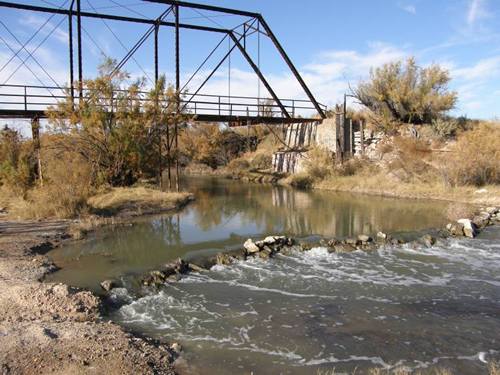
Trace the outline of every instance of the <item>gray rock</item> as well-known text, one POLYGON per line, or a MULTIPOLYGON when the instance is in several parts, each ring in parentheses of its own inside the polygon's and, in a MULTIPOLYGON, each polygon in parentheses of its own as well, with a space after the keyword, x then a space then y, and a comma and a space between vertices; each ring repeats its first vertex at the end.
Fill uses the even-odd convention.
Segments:
POLYGON ((202 273, 208 271, 208 270, 195 264, 191 263, 189 263, 189 266, 190 270, 195 272, 202 273))
POLYGON ((478 233, 477 229, 473 222, 469 219, 461 219, 456 222, 462 225, 463 225, 463 232, 465 236, 470 238, 474 238, 478 233))
POLYGON ((497 214, 499 212, 499 208, 495 207, 487 207, 485 211, 491 215, 497 214))
POLYGON ((364 243, 372 242, 373 240, 370 236, 363 234, 362 234, 358 236, 358 240, 364 243))
POLYGON ((216 263, 220 265, 229 265, 233 263, 235 259, 233 257, 226 253, 218 253, 216 256, 216 263))
POLYGON ((113 280, 105 280, 100 283, 101 288, 107 292, 108 292, 114 288, 118 286, 116 282, 113 280))
POLYGON ((341 244, 343 243, 335 245, 333 247, 336 253, 344 253, 351 252, 356 250, 356 247, 352 245, 348 244, 341 244))
POLYGON ((175 342, 170 345, 170 348, 174 353, 179 354, 182 352, 182 346, 178 343, 175 342))
POLYGON ((385 242, 386 241, 388 237, 387 234, 379 231, 377 234, 377 240, 381 242, 385 242))
POLYGON ((265 245, 273 245, 277 243, 283 243, 286 241, 286 237, 284 236, 269 236, 264 239, 265 240, 259 241, 261 242, 265 245))
POLYGON ((451 223, 447 225, 447 229, 452 236, 463 236, 464 234, 464 228, 463 224, 456 222, 458 223, 451 223))
POLYGON ((258 246, 250 239, 248 239, 244 244, 243 246, 248 254, 254 254, 259 252, 260 250, 258 246))
POLYGON ((338 244, 340 243, 340 241, 334 238, 332 239, 330 239, 327 244, 329 247, 333 247, 338 244))
POLYGON ((349 245, 355 246, 357 245, 359 241, 356 239, 352 238, 348 238, 344 240, 345 243, 349 245))
POLYGON ((487 213, 482 213, 473 217, 472 222, 476 227, 480 228, 484 228, 489 224, 490 220, 490 215, 487 213))
POLYGON ((425 234, 421 239, 422 243, 427 247, 429 248, 433 246, 436 242, 436 240, 432 235, 428 234, 425 234))

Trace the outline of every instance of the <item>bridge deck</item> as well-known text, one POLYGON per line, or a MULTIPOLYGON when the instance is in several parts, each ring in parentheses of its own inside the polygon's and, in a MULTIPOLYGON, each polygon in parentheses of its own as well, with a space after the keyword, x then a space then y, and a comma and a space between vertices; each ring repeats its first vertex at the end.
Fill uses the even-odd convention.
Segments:
MULTIPOLYGON (((185 112, 193 115, 193 121, 204 122, 227 122, 233 126, 264 123, 272 124, 291 123, 302 123, 320 121, 321 119, 300 116, 308 113, 314 113, 314 108, 308 100, 280 99, 290 116, 286 117, 276 103, 272 99, 240 96, 230 96, 183 93, 181 97, 180 108, 185 112)), ((46 112, 49 107, 55 107, 59 103, 68 99, 70 88, 17 85, 0 85, 0 118, 47 118, 46 112)), ((139 100, 143 106, 150 101, 147 92, 139 92, 139 100)), ((79 97, 75 97, 74 102, 78 103, 79 97)), ((87 93, 84 89, 83 96, 84 100, 87 93)), ((116 90, 117 95, 124 90, 116 90)), ((163 105, 168 103, 159 103, 163 105)))

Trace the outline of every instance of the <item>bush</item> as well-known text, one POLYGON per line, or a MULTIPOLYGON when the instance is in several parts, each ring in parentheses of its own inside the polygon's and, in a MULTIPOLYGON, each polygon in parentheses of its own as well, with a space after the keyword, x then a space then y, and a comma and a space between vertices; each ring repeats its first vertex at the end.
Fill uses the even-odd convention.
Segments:
POLYGON ((46 150, 43 168, 45 174, 44 179, 44 185, 30 190, 26 194, 25 199, 18 199, 11 210, 12 214, 21 218, 45 218, 49 217, 68 218, 74 217, 86 211, 86 200, 94 190, 93 187, 93 181, 92 170, 89 164, 80 156, 76 153, 66 152, 57 152, 51 149, 46 150))
POLYGON ((429 182, 436 179, 437 174, 435 168, 426 159, 430 158, 431 154, 431 150, 428 142, 424 140, 411 137, 394 137, 393 142, 395 151, 391 160, 388 164, 389 171, 400 180, 404 182, 413 182, 417 179, 417 182, 429 182))
POLYGON ((14 193, 23 195, 33 184, 35 180, 35 163, 33 155, 32 143, 23 139, 18 131, 11 129, 6 125, 0 132, 0 184, 11 190, 14 193))
POLYGON ((391 129, 398 124, 405 123, 421 124, 429 123, 454 107, 457 100, 457 93, 448 91, 447 86, 450 80, 449 73, 438 65, 434 65, 424 68, 418 66, 413 58, 409 58, 404 65, 402 61, 385 64, 381 67, 371 71, 369 81, 360 83, 354 91, 354 95, 364 106, 368 108, 379 118, 379 122, 391 129))
POLYGON ((227 167, 229 171, 234 172, 239 172, 250 169, 250 164, 247 160, 242 158, 232 160, 227 167))
POLYGON ((334 174, 338 176, 352 176, 359 173, 365 168, 366 164, 366 160, 359 158, 353 158, 348 160, 341 164, 335 166, 334 174))
POLYGON ((314 181, 312 177, 309 175, 305 173, 301 173, 297 174, 294 174, 290 176, 288 181, 291 186, 301 189, 307 189, 311 187, 314 181))
POLYGON ((448 139, 456 137, 460 131, 466 130, 469 121, 466 117, 450 118, 437 118, 432 121, 431 128, 434 134, 438 137, 444 139, 448 139))
POLYGON ((262 153, 258 153, 252 160, 250 164, 251 168, 257 170, 263 170, 270 169, 272 166, 272 156, 268 154, 262 153))
POLYGON ((334 162, 331 153, 325 149, 320 147, 314 147, 307 153, 307 157, 304 163, 307 174, 316 180, 322 180, 326 177, 332 173, 333 165, 334 162))
POLYGON ((480 186, 488 184, 500 184, 500 124, 496 123, 485 123, 478 124, 474 129, 462 133, 448 155, 445 156, 443 162, 442 173, 446 183, 453 186, 460 185, 469 185, 480 186))

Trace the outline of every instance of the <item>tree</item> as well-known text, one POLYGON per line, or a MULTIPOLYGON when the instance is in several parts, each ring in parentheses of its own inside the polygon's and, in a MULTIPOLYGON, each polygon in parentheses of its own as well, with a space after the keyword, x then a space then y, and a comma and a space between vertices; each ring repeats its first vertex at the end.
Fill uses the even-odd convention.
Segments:
POLYGON ((160 78, 157 85, 144 96, 146 89, 144 79, 139 79, 128 86, 126 82, 129 78, 128 73, 115 71, 116 62, 108 59, 99 67, 99 75, 95 80, 86 80, 83 101, 74 103, 69 95, 67 99, 48 111, 48 117, 53 131, 59 135, 56 147, 77 152, 90 164, 97 181, 108 183, 113 186, 126 186, 132 184, 140 178, 154 176, 161 168, 162 154, 166 149, 170 150, 172 137, 168 143, 163 137, 174 124, 186 120, 184 115, 177 114, 176 96, 174 90, 166 85, 164 76, 160 78), (157 147, 166 143, 169 147, 157 147))
POLYGON ((0 131, 0 185, 6 185, 16 192, 24 194, 33 184, 35 179, 35 167, 32 143, 24 140, 19 132, 5 125, 0 131))
POLYGON ((375 115, 375 121, 384 127, 403 123, 418 124, 430 123, 441 116, 454 107, 457 101, 457 93, 449 90, 448 85, 450 78, 448 71, 435 64, 425 68, 418 67, 414 58, 408 58, 406 62, 400 61, 386 64, 371 71, 369 80, 361 83, 354 89, 352 94, 375 115))

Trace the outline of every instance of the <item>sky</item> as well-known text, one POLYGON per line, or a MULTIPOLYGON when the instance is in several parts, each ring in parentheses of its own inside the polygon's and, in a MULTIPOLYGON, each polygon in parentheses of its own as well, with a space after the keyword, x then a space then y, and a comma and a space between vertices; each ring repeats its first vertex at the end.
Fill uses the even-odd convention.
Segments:
MULTIPOLYGON (((458 93, 459 100, 452 114, 485 119, 500 118, 500 0, 309 0, 199 0, 198 2, 262 13, 319 102, 331 106, 341 101, 344 93, 369 76, 370 69, 414 55, 419 65, 439 64, 449 70, 452 80, 449 87, 458 93)), ((57 15, 48 20, 48 14, 0 8, 0 84, 51 84, 66 85, 69 80, 68 47, 68 24, 65 16, 57 15), (24 50, 10 61, 13 51, 17 51, 45 22, 45 26, 25 46, 41 65, 37 65, 24 50), (26 61, 33 73, 23 66, 16 70, 20 63, 19 58, 26 61)), ((83 19, 84 76, 89 79, 96 75, 97 67, 104 55, 120 60, 147 30, 148 26, 124 24, 120 22, 83 19)), ((247 41, 248 51, 280 97, 303 100, 306 96, 267 37, 254 34, 247 41)), ((225 62, 201 92, 209 94, 258 95, 267 96, 267 92, 238 51, 233 51, 230 66, 225 62), (232 79, 229 87, 228 72, 232 79)), ((181 30, 181 79, 183 85, 220 39, 220 35, 188 30, 181 30)), ((167 8, 163 5, 152 5, 136 0, 82 0, 82 9, 139 17, 146 16, 155 18, 167 8)), ((182 9, 181 22, 189 22, 217 27, 233 27, 247 20, 241 17, 182 9)), ((149 38, 124 67, 134 78, 142 76, 153 77, 153 37, 149 38)), ((162 28, 159 35, 160 51, 159 61, 160 71, 172 83, 174 67, 174 34, 171 28, 162 28)), ((186 88, 193 92, 230 47, 227 39, 186 88)), ((69 0, 26 0, 17 2, 42 6, 67 7, 69 0)), ((166 20, 174 20, 170 14, 166 20)))

